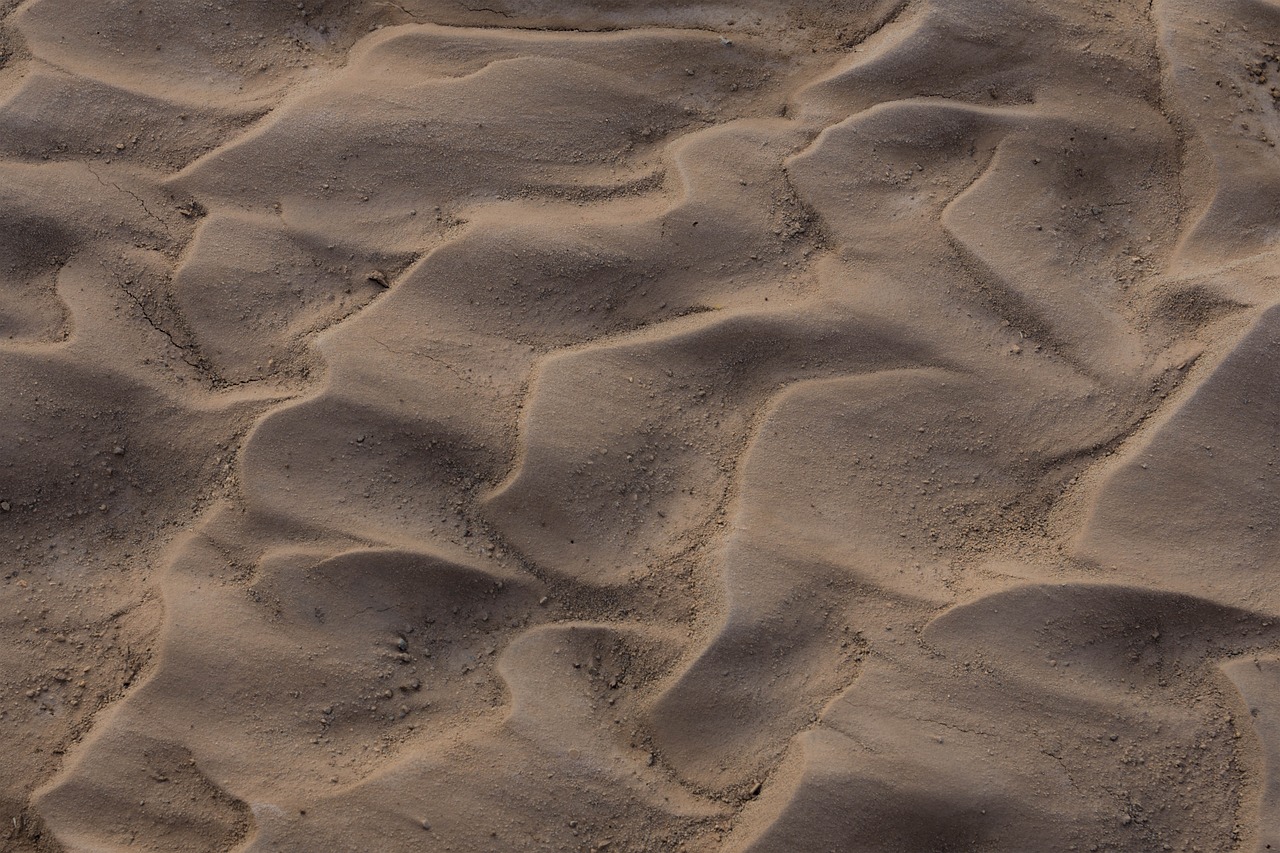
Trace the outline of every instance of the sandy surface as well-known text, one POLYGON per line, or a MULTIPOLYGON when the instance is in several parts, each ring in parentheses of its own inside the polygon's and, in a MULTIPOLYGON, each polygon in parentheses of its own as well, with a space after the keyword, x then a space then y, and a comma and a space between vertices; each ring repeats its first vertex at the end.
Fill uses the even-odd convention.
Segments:
POLYGON ((1280 490, 1280 264, 1280 5, 1270 0, 883 0, 679 3, 632 0, 349 0, 3 0, 0 13, 0 851, 1208 851, 1280 849, 1280 490))

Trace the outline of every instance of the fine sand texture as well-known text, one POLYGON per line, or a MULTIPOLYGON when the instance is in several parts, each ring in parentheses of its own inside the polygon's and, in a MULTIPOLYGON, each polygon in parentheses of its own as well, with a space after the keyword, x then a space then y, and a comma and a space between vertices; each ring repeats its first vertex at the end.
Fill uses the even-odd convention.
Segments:
POLYGON ((714 0, 0 0, 0 852, 16 851, 536 851, 842 853, 1280 850, 1280 2, 1272 0, 714 0))

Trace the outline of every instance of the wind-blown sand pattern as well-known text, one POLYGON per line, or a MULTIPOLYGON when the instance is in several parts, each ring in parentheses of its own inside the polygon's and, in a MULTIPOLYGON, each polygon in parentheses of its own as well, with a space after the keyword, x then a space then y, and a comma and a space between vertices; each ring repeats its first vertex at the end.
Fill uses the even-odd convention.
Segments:
POLYGON ((0 4, 0 381, 4 386, 0 507, 0 850, 327 851, 1256 851, 1280 849, 1280 490, 1280 266, 1280 5, 1272 1, 898 0, 689 3, 553 0, 285 2, 27 0, 0 4))

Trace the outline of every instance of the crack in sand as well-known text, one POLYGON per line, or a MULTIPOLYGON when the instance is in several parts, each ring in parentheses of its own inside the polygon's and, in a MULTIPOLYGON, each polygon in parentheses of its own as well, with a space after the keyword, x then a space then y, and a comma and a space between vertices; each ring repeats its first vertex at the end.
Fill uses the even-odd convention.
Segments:
POLYGON ((133 198, 147 215, 161 225, 167 236, 173 236, 166 222, 151 211, 143 198, 127 188, 121 187, 118 183, 105 181, 91 165, 86 162, 86 168, 102 186, 112 188, 133 198))
POLYGON ((458 5, 472 12, 481 13, 479 12, 494 14, 509 19, 516 17, 516 16, 508 12, 490 7, 474 7, 468 6, 464 3, 458 1, 458 5))
POLYGON ((174 334, 152 315, 146 305, 145 300, 135 294, 128 288, 126 283, 120 276, 115 275, 115 282, 119 290, 124 293, 139 311, 145 322, 154 330, 162 334, 171 345, 180 352, 182 360, 203 375, 208 376, 208 367, 195 345, 186 345, 178 341, 174 334), (192 354, 196 357, 194 362, 188 356, 192 354))

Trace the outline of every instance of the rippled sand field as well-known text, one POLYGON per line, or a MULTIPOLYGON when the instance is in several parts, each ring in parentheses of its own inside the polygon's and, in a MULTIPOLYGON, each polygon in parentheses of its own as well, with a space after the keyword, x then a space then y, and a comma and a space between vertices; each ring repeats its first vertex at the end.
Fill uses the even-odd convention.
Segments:
POLYGON ((1 0, 0 36, 0 851, 866 851, 1260 851, 1280 848, 1280 161, 1280 4, 1272 0, 878 0, 691 3, 632 0, 304 0, 1 0))

